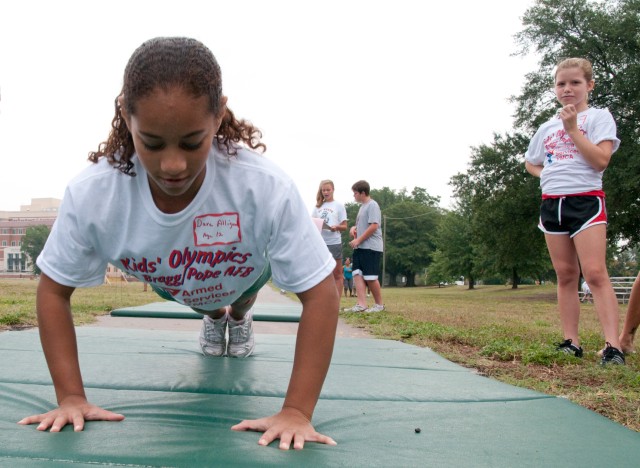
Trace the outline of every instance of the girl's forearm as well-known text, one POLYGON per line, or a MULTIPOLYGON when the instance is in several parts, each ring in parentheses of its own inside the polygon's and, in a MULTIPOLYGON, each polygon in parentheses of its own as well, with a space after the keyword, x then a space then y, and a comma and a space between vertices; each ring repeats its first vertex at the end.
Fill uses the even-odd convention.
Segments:
POLYGON ((36 304, 40 337, 45 356, 55 389, 58 403, 72 395, 86 398, 79 365, 77 345, 70 304, 70 297, 73 289, 59 285, 43 274, 41 278, 37 293, 36 304))
POLYGON ((315 287, 299 295, 303 305, 303 311, 298 329, 292 374, 283 407, 294 408, 301 412, 310 420, 318 400, 330 363, 333 350, 338 319, 339 301, 333 277, 330 275, 315 287))

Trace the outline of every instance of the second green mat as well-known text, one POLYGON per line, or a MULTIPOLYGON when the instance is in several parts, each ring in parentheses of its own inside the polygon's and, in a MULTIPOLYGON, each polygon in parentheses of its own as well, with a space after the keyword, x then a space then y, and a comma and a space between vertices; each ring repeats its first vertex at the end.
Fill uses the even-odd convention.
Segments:
MULTIPOLYGON (((191 308, 172 301, 165 301, 161 302, 156 302, 144 305, 115 309, 111 312, 111 316, 128 317, 165 318, 178 319, 201 319, 202 315, 192 310, 191 308)), ((301 304, 255 304, 253 308, 253 320, 258 321, 285 322, 299 322, 302 309, 301 304)))

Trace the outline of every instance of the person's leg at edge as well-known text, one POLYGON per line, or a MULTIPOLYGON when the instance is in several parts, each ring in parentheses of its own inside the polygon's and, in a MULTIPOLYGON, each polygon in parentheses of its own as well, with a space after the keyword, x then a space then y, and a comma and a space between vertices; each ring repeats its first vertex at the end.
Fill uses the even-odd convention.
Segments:
POLYGON ((353 279, 355 286, 356 293, 357 299, 357 304, 365 308, 367 307, 365 289, 366 291, 366 284, 364 279, 360 270, 353 270, 353 279))
POLYGON ((640 324, 640 272, 633 284, 629 300, 623 328, 619 338, 620 340, 621 351, 625 353, 634 353, 634 340, 636 331, 640 324))
POLYGON ((562 330, 564 335, 563 339, 571 339, 574 346, 579 347, 580 343, 578 332, 579 325, 580 305, 578 294, 578 285, 580 269, 578 259, 573 241, 568 235, 562 234, 557 235, 549 234, 544 234, 548 249, 557 278, 557 286, 558 306, 562 330))
POLYGON ((619 330, 619 311, 617 299, 609 278, 606 266, 606 224, 598 224, 585 229, 574 236, 573 240, 584 276, 589 286, 599 320, 603 329, 605 341, 610 343, 613 347, 620 349, 619 330))
MULTIPOLYGON (((338 294, 338 297, 340 297, 343 286, 343 274, 342 261, 342 257, 338 257, 340 258, 336 258, 336 265, 333 271, 333 276, 335 281, 338 294)), ((345 295, 346 297, 346 292, 345 295)))
POLYGON ((365 291, 367 286, 363 277, 362 266, 362 257, 361 259, 362 251, 359 249, 354 249, 352 257, 352 275, 355 288, 357 301, 357 305, 364 309, 368 308, 367 307, 365 291))
POLYGON ((382 293, 380 284, 377 278, 373 280, 367 280, 366 282, 372 295, 374 299, 374 303, 378 305, 383 305, 382 298, 382 293))
POLYGON ((377 309, 381 306, 383 307, 381 286, 379 281, 379 277, 381 272, 380 267, 380 263, 382 256, 382 252, 367 250, 366 255, 367 260, 364 264, 364 278, 369 291, 372 295, 374 300, 374 304, 373 308, 377 309))

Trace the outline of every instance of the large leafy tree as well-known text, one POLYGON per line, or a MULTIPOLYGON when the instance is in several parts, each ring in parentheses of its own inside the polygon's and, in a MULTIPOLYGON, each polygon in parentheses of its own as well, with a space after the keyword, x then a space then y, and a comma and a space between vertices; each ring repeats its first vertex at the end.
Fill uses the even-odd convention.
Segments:
POLYGON ((632 245, 640 242, 640 159, 637 155, 640 151, 640 0, 538 0, 523 16, 523 30, 515 36, 520 48, 518 53, 525 54, 533 50, 539 56, 539 69, 528 74, 521 94, 513 99, 517 103, 516 126, 525 133, 531 134, 558 109, 552 89, 553 68, 561 60, 568 57, 585 57, 593 63, 596 85, 590 99, 591 106, 609 108, 618 124, 618 135, 622 142, 604 175, 604 188, 606 192, 610 226, 610 240, 613 244, 622 238, 630 239, 632 245))
MULTIPOLYGON (((380 208, 383 213, 389 207, 395 204, 403 201, 410 200, 415 196, 415 201, 437 204, 439 200, 437 197, 432 197, 427 194, 426 190, 418 187, 414 188, 411 195, 404 189, 397 191, 385 186, 381 189, 371 189, 370 196, 379 204, 380 208)), ((356 219, 360 206, 357 202, 347 202, 345 206, 347 213, 349 227, 355 225, 356 219)), ((342 233, 343 256, 347 257, 351 257, 352 251, 348 244, 350 240, 349 233, 349 229, 342 233)))
MULTIPOLYGON (((434 247, 432 237, 439 218, 441 214, 438 208, 439 198, 429 195, 426 189, 417 186, 409 193, 406 188, 398 191, 386 187, 380 189, 372 189, 370 195, 380 206, 383 216, 383 226, 385 237, 385 270, 394 285, 395 276, 400 274, 407 277, 407 286, 415 286, 414 275, 428 266, 434 247)), ((359 207, 358 203, 348 203, 345 205, 350 226, 354 226, 359 207)), ((348 229, 343 235, 343 255, 349 258, 352 254, 352 249, 348 246, 349 237, 348 229)))
POLYGON ((440 219, 442 215, 437 208, 410 200, 396 203, 384 211, 384 228, 386 249, 385 256, 385 269, 392 274, 392 279, 399 273, 407 278, 406 287, 415 286, 415 275, 428 266, 435 248, 433 239, 440 219))
POLYGON ((449 281, 464 276, 469 289, 474 289, 479 261, 474 246, 470 212, 458 204, 457 209, 444 214, 436 231, 435 239, 436 250, 433 255, 433 261, 428 271, 428 279, 433 282, 449 281))
POLYGON ((539 276, 541 271, 546 269, 548 262, 543 236, 536 227, 539 210, 540 196, 538 180, 528 175, 524 167, 522 156, 528 140, 518 134, 510 136, 495 135, 493 143, 473 148, 468 173, 455 175, 451 181, 457 197, 466 201, 470 213, 473 250, 477 257, 474 263, 474 271, 479 271, 486 274, 497 273, 510 278, 513 288, 517 288, 523 274, 539 276))
POLYGON ((23 239, 21 249, 22 253, 27 255, 33 261, 33 270, 35 274, 40 274, 40 270, 36 265, 35 261, 42 251, 50 233, 49 227, 45 225, 28 226, 23 239))

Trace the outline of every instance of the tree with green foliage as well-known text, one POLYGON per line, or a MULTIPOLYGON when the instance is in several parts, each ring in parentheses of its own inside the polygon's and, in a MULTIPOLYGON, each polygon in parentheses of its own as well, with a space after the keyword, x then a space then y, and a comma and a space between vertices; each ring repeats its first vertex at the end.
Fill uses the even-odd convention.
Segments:
MULTIPOLYGON (((385 209, 399 202, 413 199, 408 194, 406 189, 396 191, 386 186, 381 189, 371 189, 370 194, 371 198, 376 201, 384 213, 385 209)), ((347 212, 348 223, 349 227, 355 225, 355 221, 360 207, 359 203, 349 202, 344 205, 347 212)), ((352 257, 352 250, 349 244, 350 239, 349 234, 349 228, 342 233, 343 257, 352 257)), ((427 200, 430 202, 440 199, 428 195, 425 189, 415 187, 412 192, 421 200, 427 200)))
POLYGON ((32 261, 34 274, 40 274, 41 272, 35 262, 35 261, 42 251, 50 233, 49 227, 45 225, 36 225, 28 227, 22 242, 21 250, 23 254, 29 257, 32 261))
POLYGON ((486 274, 497 273, 509 278, 513 288, 517 288, 522 274, 538 276, 542 270, 546 270, 549 260, 543 237, 537 228, 540 199, 540 191, 537 180, 529 176, 525 169, 522 159, 528 140, 520 134, 509 136, 495 135, 491 145, 482 145, 472 149, 468 173, 455 175, 451 181, 457 197, 465 196, 471 215, 471 234, 474 252, 477 256, 474 266, 476 270, 486 274))
POLYGON ((640 0, 538 0, 523 16, 523 30, 515 36, 520 48, 518 53, 524 55, 534 50, 540 58, 538 70, 528 74, 520 95, 514 98, 517 105, 515 125, 525 133, 531 134, 557 111, 558 106, 553 91, 553 69, 560 60, 570 57, 582 57, 592 61, 596 86, 590 98, 590 105, 609 109, 616 120, 621 146, 613 156, 602 181, 607 195, 607 209, 609 216, 609 240, 613 244, 624 238, 637 245, 640 240, 640 196, 637 188, 640 184, 640 112, 640 0))
MULTIPOLYGON (((429 265, 434 247, 432 237, 441 215, 438 205, 440 198, 429 195, 425 188, 416 187, 409 193, 406 188, 398 191, 385 187, 381 189, 371 189, 370 195, 380 206, 383 216, 383 227, 385 238, 384 255, 385 271, 389 276, 391 285, 395 285, 395 277, 399 275, 407 276, 407 286, 415 286, 415 275, 429 265)), ((347 203, 345 206, 350 227, 354 225, 359 208, 358 203, 347 203)), ((343 257, 352 257, 352 250, 348 245, 349 235, 348 230, 343 233, 342 243, 343 247, 343 257)))
POLYGON ((433 252, 435 251, 434 236, 442 215, 438 209, 412 200, 398 202, 387 209, 383 212, 383 222, 385 242, 385 267, 392 280, 399 274, 406 277, 406 287, 415 287, 415 277, 417 273, 429 266, 433 252))
POLYGON ((638 273, 638 268, 639 248, 627 248, 613 254, 608 262, 608 270, 611 277, 635 277, 638 273))
POLYGON ((471 219, 471 214, 468 210, 464 210, 459 203, 457 209, 444 214, 438 226, 434 240, 436 249, 432 257, 433 261, 428 269, 428 279, 430 283, 448 282, 461 276, 465 277, 469 289, 474 289, 477 269, 478 257, 475 251, 471 219))

